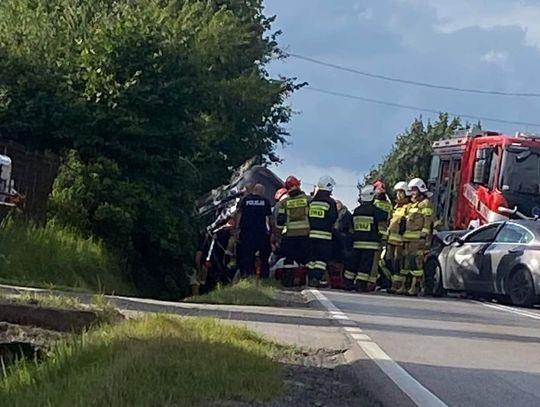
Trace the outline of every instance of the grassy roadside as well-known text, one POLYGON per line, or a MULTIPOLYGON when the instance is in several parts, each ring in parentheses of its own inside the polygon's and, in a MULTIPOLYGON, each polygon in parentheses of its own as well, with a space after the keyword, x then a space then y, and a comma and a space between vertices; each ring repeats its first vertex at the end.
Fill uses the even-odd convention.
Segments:
POLYGON ((191 297, 185 300, 186 302, 216 304, 245 305, 272 306, 277 305, 276 295, 277 293, 277 284, 273 281, 265 280, 247 279, 243 279, 231 285, 223 286, 219 286, 211 292, 204 295, 191 297))
POLYGON ((9 282, 15 282, 19 285, 28 285, 40 287, 71 287, 76 290, 95 292, 111 292, 123 294, 131 294, 135 289, 127 282, 117 261, 105 248, 102 243, 93 239, 88 239, 66 229, 50 223, 43 227, 34 225, 23 225, 9 220, 0 224, 0 281, 9 282))
POLYGON ((269 400, 283 392, 279 366, 269 358, 285 349, 266 341, 246 330, 224 325, 210 319, 189 319, 155 315, 113 326, 106 326, 76 339, 63 342, 56 346, 47 360, 43 364, 24 363, 8 370, 8 374, 0 383, 0 400, 6 405, 17 407, 34 406, 38 399, 41 405, 86 407, 91 406, 178 406, 203 405, 215 401, 238 400, 250 403, 269 400))

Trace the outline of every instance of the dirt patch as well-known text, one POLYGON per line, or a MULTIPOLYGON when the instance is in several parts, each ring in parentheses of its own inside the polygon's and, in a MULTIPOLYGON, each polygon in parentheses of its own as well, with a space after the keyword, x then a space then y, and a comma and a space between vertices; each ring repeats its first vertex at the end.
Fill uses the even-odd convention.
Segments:
POLYGON ((0 303, 0 321, 7 322, 13 324, 38 327, 44 329, 62 332, 82 332, 94 324, 98 321, 98 316, 97 312, 77 310, 67 310, 41 307, 37 305, 29 304, 17 304, 5 302, 0 303))
POLYGON ((319 349, 321 350, 292 354, 281 357, 279 361, 283 366, 283 378, 285 385, 285 395, 278 400, 267 403, 255 403, 223 402, 210 405, 214 407, 246 407, 250 406, 261 407, 354 407, 362 406, 377 407, 382 405, 373 394, 360 386, 351 366, 344 364, 343 351, 319 349))
POLYGON ((22 358, 40 361, 55 342, 69 335, 65 333, 56 332, 29 326, 23 326, 15 325, 4 322, 0 322, 0 357, 6 366, 12 363, 16 360, 22 358))
POLYGON ((302 294, 302 290, 288 289, 280 289, 276 291, 276 301, 278 306, 291 307, 308 307, 306 300, 302 294))

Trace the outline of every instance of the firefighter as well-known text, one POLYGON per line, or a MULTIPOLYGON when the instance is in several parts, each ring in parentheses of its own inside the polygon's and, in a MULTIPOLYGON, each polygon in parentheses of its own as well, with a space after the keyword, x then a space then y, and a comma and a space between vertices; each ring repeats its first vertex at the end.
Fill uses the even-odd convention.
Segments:
MULTIPOLYGON (((382 244, 381 258, 379 260, 379 268, 381 272, 379 284, 383 289, 387 289, 391 286, 392 276, 390 270, 385 265, 384 258, 385 258, 388 227, 388 220, 386 220, 378 223, 379 232, 381 236, 382 244)), ((391 217, 392 211, 392 203, 388 197, 384 183, 381 181, 376 181, 374 185, 376 193, 374 203, 378 208, 388 213, 388 219, 391 217)))
MULTIPOLYGON (((392 211, 392 203, 388 197, 384 189, 377 189, 375 198, 374 203, 379 209, 383 210, 389 214, 388 218, 390 218, 392 211)), ((379 232, 383 241, 386 241, 387 239, 388 220, 379 222, 379 232)))
POLYGON ((403 235, 404 243, 404 265, 401 274, 407 278, 406 283, 396 292, 399 294, 407 294, 413 296, 418 294, 419 288, 424 276, 424 259, 425 253, 429 248, 431 241, 433 211, 431 203, 429 199, 430 194, 424 181, 418 177, 409 182, 408 187, 411 193, 411 203, 407 211, 405 231, 403 235))
POLYGON ((336 201, 331 197, 335 183, 332 177, 328 176, 324 176, 319 179, 313 198, 310 203, 309 212, 310 232, 309 236, 310 240, 310 258, 307 264, 308 274, 308 284, 312 287, 319 287, 325 276, 327 271, 328 262, 332 259, 333 251, 333 227, 338 217, 336 201))
POLYGON ((338 213, 337 219, 333 227, 333 252, 332 261, 329 262, 328 266, 328 270, 331 281, 329 285, 333 288, 342 288, 342 276, 343 276, 345 260, 352 250, 352 235, 350 227, 352 220, 352 214, 344 204, 340 201, 336 199, 336 205, 338 213))
MULTIPOLYGON (((277 225, 278 217, 279 213, 279 209, 283 200, 287 199, 287 190, 284 186, 276 191, 274 196, 275 204, 273 210, 273 219, 274 225, 277 225)), ((271 241, 272 251, 275 253, 277 253, 280 243, 281 237, 279 233, 273 233, 271 241)))
POLYGON ((258 251, 261 267, 261 278, 267 278, 269 274, 269 265, 268 260, 271 252, 270 243, 270 235, 269 226, 273 228, 273 222, 271 206, 270 202, 264 197, 265 191, 264 185, 256 184, 251 191, 242 199, 237 217, 237 222, 239 231, 238 261, 242 277, 246 277, 255 275, 256 254, 258 251))
POLYGON ((408 186, 406 182, 400 181, 394 186, 395 198, 395 204, 389 224, 388 231, 388 238, 386 246, 386 250, 384 260, 384 267, 391 272, 392 278, 392 286, 388 290, 389 293, 394 293, 401 288, 405 281, 405 277, 401 275, 402 262, 403 258, 403 235, 405 231, 405 226, 407 211, 410 202, 408 186))
POLYGON ((359 200, 360 204, 353 213, 351 228, 353 232, 353 252, 350 259, 348 259, 344 276, 345 289, 348 290, 368 291, 368 286, 372 286, 376 283, 378 272, 378 261, 380 257, 381 247, 381 238, 378 228, 379 222, 387 220, 388 214, 386 211, 380 209, 374 205, 375 193, 375 187, 372 185, 366 185, 361 191, 359 200))
POLYGON ((286 179, 285 186, 287 190, 287 197, 281 201, 278 207, 277 220, 277 226, 276 230, 280 233, 280 241, 279 256, 303 265, 307 263, 309 255, 309 237, 310 227, 308 214, 310 198, 301 190, 301 182, 295 176, 290 176, 286 179))

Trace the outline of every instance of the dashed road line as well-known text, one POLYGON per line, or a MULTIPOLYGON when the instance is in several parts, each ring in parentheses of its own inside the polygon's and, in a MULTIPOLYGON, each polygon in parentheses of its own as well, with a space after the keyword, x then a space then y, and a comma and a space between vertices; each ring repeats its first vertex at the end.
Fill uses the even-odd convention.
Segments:
POLYGON ((499 310, 502 311, 526 317, 533 319, 540 320, 540 314, 538 314, 528 311, 514 308, 498 304, 486 303, 478 301, 476 301, 486 307, 499 310))
POLYGON ((314 289, 309 291, 323 306, 327 311, 330 318, 343 325, 350 325, 343 328, 346 333, 351 337, 362 350, 373 362, 377 364, 382 371, 419 407, 448 407, 444 402, 426 388, 397 363, 376 344, 369 335, 364 334, 362 329, 357 327, 355 322, 351 320, 323 294, 319 291, 314 289))

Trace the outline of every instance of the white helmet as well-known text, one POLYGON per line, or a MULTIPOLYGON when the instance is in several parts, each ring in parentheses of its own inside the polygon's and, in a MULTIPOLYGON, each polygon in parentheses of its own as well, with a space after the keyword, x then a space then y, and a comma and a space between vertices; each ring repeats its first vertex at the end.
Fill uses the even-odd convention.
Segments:
POLYGON ((360 202, 373 202, 375 198, 376 191, 374 186, 372 185, 366 185, 361 189, 360 194, 360 202))
POLYGON ((398 190, 402 190, 406 192, 408 191, 408 186, 406 182, 404 181, 400 181, 395 184, 394 189, 393 187, 394 192, 397 192, 398 190))
POLYGON ((409 182, 408 185, 408 189, 411 190, 412 190, 412 188, 416 187, 419 191, 420 192, 424 194, 428 192, 428 189, 425 183, 422 179, 418 178, 415 178, 409 182))
POLYGON ((332 177, 325 175, 320 178, 317 185, 318 189, 321 190, 325 191, 332 192, 336 183, 334 179, 332 177))

